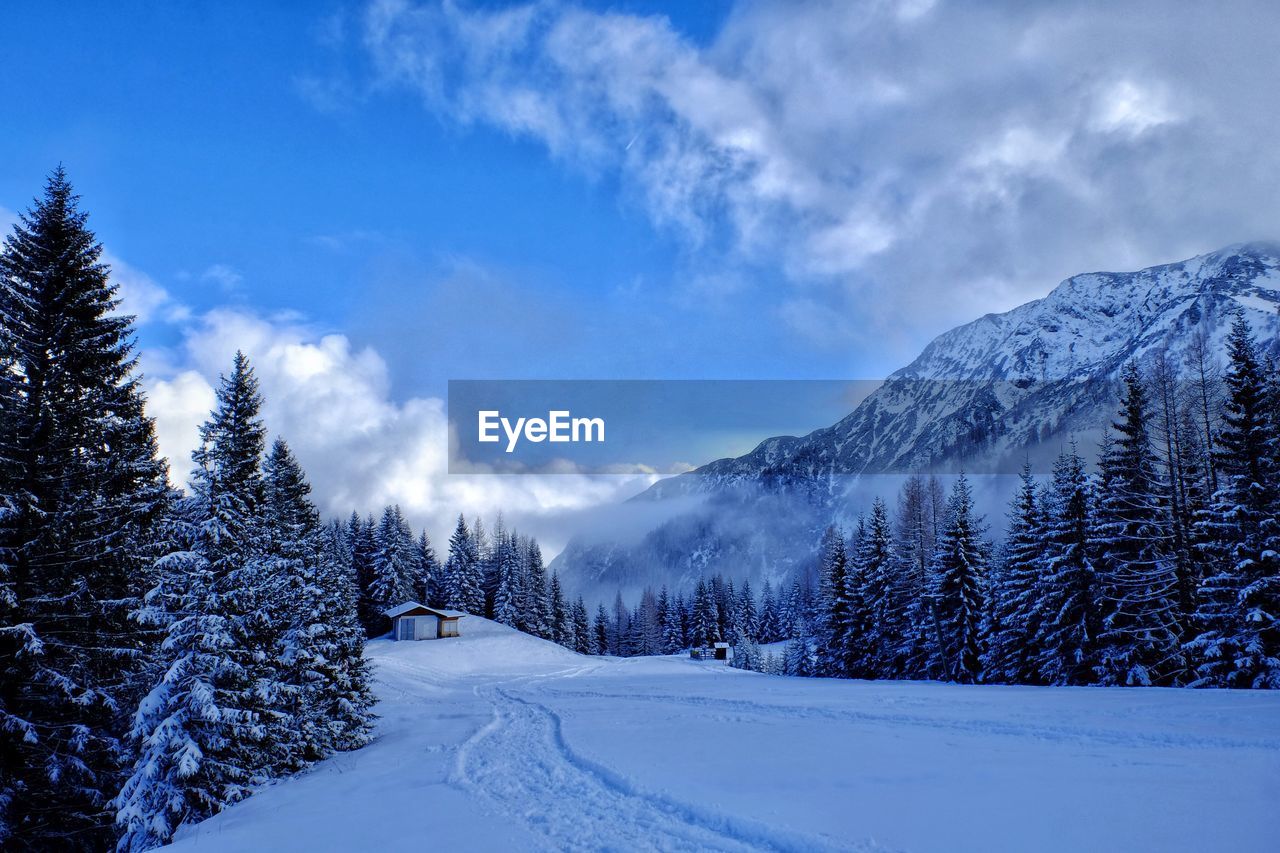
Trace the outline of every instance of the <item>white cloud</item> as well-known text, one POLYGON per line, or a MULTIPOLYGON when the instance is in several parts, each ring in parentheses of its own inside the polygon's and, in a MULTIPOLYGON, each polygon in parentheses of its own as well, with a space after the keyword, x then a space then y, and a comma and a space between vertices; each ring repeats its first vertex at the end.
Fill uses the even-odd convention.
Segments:
MULTIPOLYGON (((108 251, 103 251, 102 260, 110 269, 112 283, 117 287, 117 295, 122 303, 120 311, 134 315, 137 325, 143 325, 158 320, 171 323, 183 321, 189 317, 189 309, 173 298, 166 289, 147 274, 133 267, 108 251)), ((0 206, 0 242, 7 238, 19 220, 18 215, 4 206, 0 206)))
POLYGON ((1189 2, 1006 4, 899 2, 736 3, 721 31, 705 46, 682 35, 665 18, 586 10, 574 4, 536 2, 507 8, 376 0, 366 8, 363 41, 384 86, 416 89, 429 109, 463 124, 486 124, 543 143, 552 157, 590 173, 613 172, 656 223, 681 233, 716 267, 715 247, 727 244, 748 261, 779 265, 801 288, 801 295, 780 297, 780 314, 806 336, 815 330, 794 300, 856 313, 845 323, 828 323, 838 340, 900 331, 909 355, 920 335, 1042 294, 1065 275, 1089 269, 1122 268, 1173 260, 1243 239, 1272 236, 1280 214, 1280 155, 1270 143, 1280 132, 1275 96, 1240 82, 1280 77, 1280 56, 1268 42, 1280 19, 1274 4, 1243 2, 1211 7, 1189 2))
POLYGON ((214 283, 225 292, 229 293, 237 290, 243 281, 243 274, 226 264, 218 263, 210 266, 203 271, 200 276, 201 280, 214 283))
MULTIPOLYGON (((254 366, 265 401, 262 415, 270 434, 284 436, 309 474, 320 509, 330 515, 375 511, 386 504, 399 504, 409 518, 443 542, 458 512, 490 518, 499 510, 522 529, 540 535, 549 558, 595 509, 637 493, 659 477, 632 466, 609 476, 580 475, 561 465, 562 473, 497 475, 475 466, 472 474, 449 474, 446 401, 433 397, 397 401, 391 397, 387 363, 375 349, 355 347, 345 335, 318 330, 293 313, 266 316, 248 309, 220 307, 199 314, 177 300, 161 283, 109 252, 103 252, 121 301, 119 312, 135 316, 138 326, 165 327, 181 336, 181 344, 171 348, 145 348, 139 353, 149 416, 154 419, 160 453, 168 460, 171 483, 185 485, 192 469, 191 452, 199 443, 199 428, 213 408, 219 375, 229 369, 235 350, 244 350, 254 366)), ((241 279, 235 271, 217 264, 201 277, 237 285, 241 279)), ((18 217, 0 206, 0 227, 6 234, 18 217)))
POLYGON ((122 303, 121 310, 134 316, 137 325, 145 325, 156 320, 173 323, 189 319, 190 309, 175 300, 167 290, 148 275, 134 268, 109 252, 104 252, 103 259, 111 268, 111 279, 118 289, 117 294, 122 303))
MULTIPOLYGON (((438 398, 414 398, 400 403, 390 397, 386 363, 374 349, 354 347, 345 335, 321 332, 292 315, 269 317, 243 309, 218 308, 199 315, 181 317, 183 344, 172 350, 145 350, 141 356, 148 398, 148 413, 155 419, 161 454, 169 459, 172 481, 182 484, 191 471, 190 454, 198 442, 198 429, 213 407, 219 375, 229 368, 235 350, 243 350, 252 362, 265 400, 263 417, 271 434, 285 437, 307 471, 323 512, 343 516, 353 510, 364 512, 397 502, 415 523, 428 526, 434 535, 445 535, 456 512, 492 514, 500 509, 535 532, 560 516, 629 496, 655 480, 655 476, 633 472, 626 476, 449 474, 446 403, 438 398)), ((125 292, 125 311, 138 312, 132 291, 125 292)), ((153 302, 157 297, 148 291, 144 298, 153 302)))
POLYGON ((192 470, 191 451, 199 444, 198 427, 208 416, 215 402, 215 392, 206 377, 194 370, 184 370, 165 379, 153 379, 148 376, 145 389, 147 394, 147 412, 154 420, 160 453, 168 459, 171 483, 182 484, 186 482, 192 470))
POLYGON ((1179 117, 1170 104, 1169 99, 1164 93, 1141 85, 1132 80, 1124 79, 1107 86, 1099 95, 1092 123, 1094 127, 1103 131, 1119 131, 1135 137, 1152 128, 1178 121, 1179 117))

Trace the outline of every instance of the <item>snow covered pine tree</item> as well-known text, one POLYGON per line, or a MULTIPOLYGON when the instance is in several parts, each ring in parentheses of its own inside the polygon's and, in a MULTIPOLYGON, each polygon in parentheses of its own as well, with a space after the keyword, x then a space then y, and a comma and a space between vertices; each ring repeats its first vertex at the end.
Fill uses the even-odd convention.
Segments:
POLYGON ((237 352, 232 375, 223 377, 213 415, 201 428, 201 445, 193 454, 192 496, 183 502, 175 536, 179 548, 158 561, 161 579, 138 614, 141 621, 166 629, 164 670, 157 684, 139 706, 132 733, 141 754, 119 796, 117 821, 123 833, 121 849, 136 850, 166 842, 183 820, 204 818, 248 795, 250 786, 266 779, 288 760, 284 752, 295 728, 282 695, 283 669, 275 654, 279 632, 262 511, 264 488, 260 467, 264 433, 258 414, 261 403, 252 369, 243 354, 237 352))
POLYGON ((467 525, 463 516, 459 515, 455 531, 451 537, 448 558, 444 569, 445 605, 449 608, 483 616, 485 607, 483 584, 483 573, 478 545, 467 525))
POLYGON ((1101 459, 1102 476, 1098 509, 1097 539, 1100 550, 1100 598, 1103 616, 1097 672, 1099 683, 1106 685, 1167 685, 1175 682, 1184 669, 1177 618, 1177 580, 1166 513, 1166 485, 1160 478, 1148 433, 1150 414, 1146 390, 1137 367, 1131 363, 1124 369, 1120 419, 1113 425, 1119 434, 1101 459))
POLYGON ((108 803, 120 784, 128 715, 150 679, 146 665, 149 635, 128 618, 152 577, 157 521, 164 516, 168 495, 164 465, 157 457, 152 424, 144 415, 129 338, 132 318, 116 314, 118 302, 98 243, 61 166, 49 178, 42 196, 18 222, 0 254, 0 849, 103 849, 114 835, 108 803))
POLYGON ((1230 364, 1227 375, 1228 397, 1215 455, 1219 486, 1208 513, 1199 526, 1207 535, 1212 572, 1203 585, 1195 624, 1200 633, 1188 646, 1196 667, 1197 686, 1280 688, 1280 450, 1280 425, 1277 421, 1277 401, 1271 398, 1256 343, 1243 315, 1234 322, 1228 341, 1230 364))
POLYGON ((954 485, 946 509, 946 524, 939 539, 930 574, 930 609, 936 624, 936 639, 932 646, 928 667, 929 671, 939 673, 946 679, 964 683, 974 683, 980 680, 983 637, 982 630, 986 604, 987 545, 982 539, 981 519, 974 515, 972 494, 966 477, 961 474, 954 485))
POLYGON ((311 486, 283 439, 276 440, 264 466, 266 493, 265 509, 270 551, 275 561, 272 573, 282 615, 288 626, 278 643, 288 713, 295 722, 286 769, 295 769, 339 751, 363 746, 368 741, 373 701, 368 664, 363 658, 364 632, 356 616, 356 587, 331 534, 321 525, 319 513, 309 498, 311 486))

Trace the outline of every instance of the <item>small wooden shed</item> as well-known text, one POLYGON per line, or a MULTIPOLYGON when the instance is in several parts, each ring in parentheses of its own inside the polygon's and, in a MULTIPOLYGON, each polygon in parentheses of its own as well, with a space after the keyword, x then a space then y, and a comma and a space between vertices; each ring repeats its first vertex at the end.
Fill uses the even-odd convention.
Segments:
POLYGON ((730 656, 730 644, 723 642, 716 642, 704 647, 695 647, 690 650, 690 656, 696 660, 715 660, 728 661, 730 656))
POLYGON ((431 608, 416 602, 410 601, 384 611, 385 615, 391 620, 391 635, 394 640, 425 640, 459 636, 459 619, 467 614, 457 611, 431 608))

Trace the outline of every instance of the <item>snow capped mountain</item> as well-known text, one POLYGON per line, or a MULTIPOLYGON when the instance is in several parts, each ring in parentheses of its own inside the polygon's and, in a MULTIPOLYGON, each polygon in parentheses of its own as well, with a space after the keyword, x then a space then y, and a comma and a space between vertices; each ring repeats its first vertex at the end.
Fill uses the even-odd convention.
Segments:
POLYGON ((1242 244, 1184 261, 1129 273, 1088 273, 1066 279, 1047 296, 1002 314, 990 314, 940 335, 909 365, 894 373, 844 420, 802 438, 771 438, 743 457, 718 460, 679 477, 657 483, 643 496, 652 499, 680 493, 717 491, 734 482, 757 481, 770 485, 832 487, 841 475, 942 470, 1006 470, 1000 465, 1049 440, 1058 445, 1064 433, 1093 431, 1107 423, 1114 409, 1113 385, 1122 367, 1131 360, 1144 364, 1163 352, 1178 366, 1197 337, 1217 357, 1232 316, 1240 310, 1250 317, 1260 340, 1276 340, 1280 299, 1280 244, 1242 244))
POLYGON ((699 511, 674 518, 635 545, 572 543, 553 564, 576 588, 612 594, 612 588, 634 589, 645 582, 686 585, 707 571, 778 582, 804 560, 795 543, 848 508, 851 491, 871 475, 929 472, 1014 473, 1028 457, 1047 464, 1073 434, 1089 456, 1093 439, 1114 418, 1118 374, 1129 360, 1146 366, 1163 354, 1179 369, 1193 346, 1202 346, 1216 360, 1223 358, 1225 336, 1235 313, 1244 312, 1261 340, 1274 349, 1280 336, 1280 243, 1239 244, 1184 261, 1126 273, 1100 272, 1072 276, 1044 297, 1001 314, 990 314, 938 336, 913 362, 892 375, 840 422, 802 437, 770 437, 745 456, 722 459, 656 484, 634 500, 659 500, 680 495, 705 495, 709 501, 699 511))

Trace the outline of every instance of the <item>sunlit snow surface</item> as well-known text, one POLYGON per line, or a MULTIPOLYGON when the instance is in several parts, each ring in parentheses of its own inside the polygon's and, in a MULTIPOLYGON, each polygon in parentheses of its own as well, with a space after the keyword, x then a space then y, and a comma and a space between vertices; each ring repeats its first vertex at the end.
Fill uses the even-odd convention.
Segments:
POLYGON ((180 834, 179 850, 604 850, 1219 851, 1274 851, 1280 833, 1280 697, 1277 693, 1143 689, 1052 689, 799 679, 754 675, 681 658, 604 659, 585 657, 470 616, 458 640, 370 644, 381 700, 377 742, 265 789, 244 803, 180 834))

